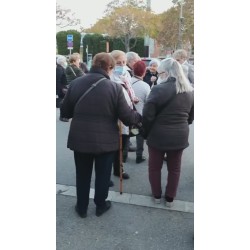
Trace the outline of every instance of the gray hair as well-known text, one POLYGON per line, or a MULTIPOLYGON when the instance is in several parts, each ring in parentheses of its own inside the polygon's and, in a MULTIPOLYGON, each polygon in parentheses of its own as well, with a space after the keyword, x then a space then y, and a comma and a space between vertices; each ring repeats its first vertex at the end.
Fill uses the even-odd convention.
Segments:
POLYGON ((176 59, 182 59, 186 60, 188 58, 187 51, 183 49, 180 49, 176 50, 173 54, 173 58, 176 59))
POLYGON ((149 63, 149 66, 153 65, 151 64, 156 64, 158 68, 160 64, 160 60, 156 59, 152 59, 149 63))
POLYGON ((126 53, 127 62, 129 63, 130 61, 137 60, 137 61, 140 60, 140 56, 136 53, 131 51, 126 53))
POLYGON ((183 71, 186 77, 188 78, 188 66, 185 64, 181 64, 183 71))
POLYGON ((65 56, 59 55, 57 58, 57 64, 62 65, 60 66, 64 66, 67 61, 65 56))
POLYGON ((177 95, 179 93, 189 92, 193 91, 193 88, 190 83, 186 76, 180 63, 178 63, 175 59, 171 58, 167 58, 163 60, 162 60, 160 65, 158 69, 158 71, 165 72, 167 76, 167 78, 172 77, 174 77, 176 80, 175 85, 176 83, 176 91, 177 95))

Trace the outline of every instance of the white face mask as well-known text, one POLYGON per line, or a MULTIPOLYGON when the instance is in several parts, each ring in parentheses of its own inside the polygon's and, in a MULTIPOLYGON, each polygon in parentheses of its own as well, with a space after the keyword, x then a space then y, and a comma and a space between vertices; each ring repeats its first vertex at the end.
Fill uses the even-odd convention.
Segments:
POLYGON ((126 70, 124 66, 115 66, 114 71, 115 74, 120 75, 124 75, 126 72, 126 70))

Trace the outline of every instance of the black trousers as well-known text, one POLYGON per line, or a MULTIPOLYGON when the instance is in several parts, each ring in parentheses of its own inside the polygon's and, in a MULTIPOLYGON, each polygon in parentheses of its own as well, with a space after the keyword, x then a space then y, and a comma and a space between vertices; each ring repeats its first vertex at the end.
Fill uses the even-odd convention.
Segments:
POLYGON ((136 155, 137 157, 141 157, 143 155, 144 147, 144 139, 142 135, 140 134, 139 133, 136 137, 136 146, 137 144, 136 155))
POLYGON ((93 164, 95 161, 95 190, 94 201, 97 207, 101 207, 105 205, 105 201, 108 196, 109 187, 109 183, 111 175, 112 164, 114 159, 114 152, 105 153, 101 154, 92 154, 82 153, 74 151, 74 155, 76 171, 76 181, 77 201, 77 205, 80 212, 86 212, 88 207, 89 201, 89 196, 93 164))

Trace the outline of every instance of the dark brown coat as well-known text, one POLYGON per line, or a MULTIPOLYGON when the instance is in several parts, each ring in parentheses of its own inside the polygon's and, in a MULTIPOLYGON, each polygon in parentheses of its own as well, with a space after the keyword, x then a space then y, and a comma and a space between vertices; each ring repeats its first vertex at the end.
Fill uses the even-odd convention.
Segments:
POLYGON ((119 139, 118 118, 126 125, 138 124, 141 120, 141 116, 129 107, 125 99, 122 88, 119 84, 112 82, 106 72, 100 69, 94 69, 92 68, 89 73, 82 77, 76 79, 71 82, 70 87, 61 106, 61 116, 67 118, 72 118, 70 129, 68 137, 68 142, 67 146, 72 150, 85 153, 103 153, 115 151, 119 150, 119 139), (76 106, 78 100, 89 87, 103 77, 107 78, 107 79, 99 83, 96 88, 90 91, 82 101, 76 106))

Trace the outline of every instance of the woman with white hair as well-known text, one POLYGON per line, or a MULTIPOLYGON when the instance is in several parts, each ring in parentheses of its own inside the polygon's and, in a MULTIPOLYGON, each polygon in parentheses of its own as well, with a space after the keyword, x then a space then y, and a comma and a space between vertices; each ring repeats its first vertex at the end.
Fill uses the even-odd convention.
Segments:
POLYGON ((174 58, 168 58, 162 61, 158 69, 158 85, 152 89, 144 106, 143 113, 143 120, 144 138, 146 138, 149 152, 149 179, 153 196, 154 196, 156 203, 160 203, 162 194, 161 183, 161 171, 163 163, 164 155, 167 154, 167 161, 168 177, 164 195, 167 207, 171 207, 177 191, 180 174, 181 165, 181 161, 183 150, 189 146, 188 140, 189 132, 189 124, 193 123, 194 115, 194 97, 193 88, 186 77, 180 64, 174 58))
POLYGON ((59 108, 60 106, 60 104, 65 95, 65 94, 63 91, 64 88, 66 88, 67 82, 65 72, 65 68, 67 67, 67 63, 66 58, 65 56, 59 55, 56 59, 56 107, 59 108))
POLYGON ((143 81, 147 82, 151 89, 154 85, 157 85, 158 74, 157 70, 160 64, 160 61, 157 59, 152 59, 149 64, 148 68, 145 75, 143 79, 143 81))

